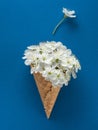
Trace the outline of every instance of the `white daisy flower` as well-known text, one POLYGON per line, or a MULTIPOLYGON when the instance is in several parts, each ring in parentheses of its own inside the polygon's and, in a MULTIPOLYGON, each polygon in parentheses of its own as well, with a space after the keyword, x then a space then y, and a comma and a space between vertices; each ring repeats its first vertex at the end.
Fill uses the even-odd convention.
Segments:
POLYGON ((57 24, 52 33, 52 34, 56 34, 55 33, 60 25, 63 23, 66 18, 75 18, 76 17, 75 12, 74 10, 68 10, 67 8, 63 8, 62 13, 63 11, 64 15, 63 19, 61 19, 61 21, 57 24))
POLYGON ((62 12, 64 13, 64 17, 66 17, 75 18, 76 17, 75 12, 74 10, 68 10, 67 8, 63 8, 62 12))

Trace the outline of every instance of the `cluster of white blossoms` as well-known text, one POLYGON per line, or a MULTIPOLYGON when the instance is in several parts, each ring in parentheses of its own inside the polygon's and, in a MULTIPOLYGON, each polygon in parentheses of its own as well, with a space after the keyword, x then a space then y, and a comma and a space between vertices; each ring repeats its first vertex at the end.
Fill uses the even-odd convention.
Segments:
POLYGON ((76 78, 76 74, 81 68, 80 64, 78 60, 72 53, 70 49, 66 49, 68 48, 61 43, 62 42, 57 42, 53 41, 49 42, 48 41, 46 42, 42 42, 38 44, 40 45, 34 45, 27 47, 27 50, 25 51, 23 59, 25 59, 25 64, 27 65, 31 65, 31 75, 32 73, 36 73, 38 72, 42 74, 42 75, 46 80, 51 82, 54 87, 58 86, 61 87, 62 87, 64 83, 66 87, 67 86, 69 81, 70 81, 71 77, 76 78))

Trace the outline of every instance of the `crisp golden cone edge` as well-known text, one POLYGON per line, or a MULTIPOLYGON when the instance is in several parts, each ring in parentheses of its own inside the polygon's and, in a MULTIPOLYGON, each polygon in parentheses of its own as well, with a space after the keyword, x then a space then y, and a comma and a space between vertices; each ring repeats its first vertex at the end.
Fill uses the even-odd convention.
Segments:
POLYGON ((43 76, 39 73, 33 73, 35 81, 36 81, 36 84, 41 98, 45 111, 47 118, 49 119, 50 116, 54 106, 60 90, 60 87, 53 87, 50 81, 46 81, 44 77, 41 77, 43 76))

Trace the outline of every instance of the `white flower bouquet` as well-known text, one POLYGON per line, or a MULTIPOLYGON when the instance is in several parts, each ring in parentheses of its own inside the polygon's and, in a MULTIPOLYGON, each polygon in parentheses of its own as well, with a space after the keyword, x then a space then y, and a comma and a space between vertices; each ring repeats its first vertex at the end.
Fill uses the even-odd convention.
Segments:
POLYGON ((31 74, 34 73, 38 73, 38 72, 42 74, 42 75, 46 80, 51 82, 54 87, 56 86, 61 87, 62 87, 64 83, 66 87, 66 85, 68 85, 69 80, 70 82, 71 76, 76 79, 76 74, 81 67, 79 62, 76 57, 72 54, 71 50, 69 49, 60 42, 50 41, 52 42, 47 42, 39 43, 39 45, 34 46, 36 45, 29 46, 27 50, 25 51, 23 59, 26 59, 25 62, 26 65, 31 65, 31 74))
POLYGON ((70 49, 69 49, 60 42, 56 42, 54 41, 48 42, 48 41, 46 42, 42 42, 38 44, 40 45, 34 45, 27 47, 27 50, 25 51, 23 59, 25 59, 25 64, 31 66, 31 74, 33 74, 39 91, 41 97, 45 110, 47 117, 48 118, 49 118, 54 105, 57 97, 59 93, 60 89, 63 85, 67 86, 69 82, 71 78, 71 77, 76 78, 76 74, 81 68, 80 64, 78 60, 72 53, 70 49))

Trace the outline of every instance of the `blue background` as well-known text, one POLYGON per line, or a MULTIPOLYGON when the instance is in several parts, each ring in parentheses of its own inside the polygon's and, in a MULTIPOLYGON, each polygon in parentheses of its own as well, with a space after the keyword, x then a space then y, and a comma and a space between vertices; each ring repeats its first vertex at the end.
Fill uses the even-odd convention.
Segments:
POLYGON ((0 130, 55 130, 98 130, 98 73, 98 15, 97 11, 98 7, 98 1, 96 0, 39 0, 0 0, 0 130), (58 41, 62 41, 67 47, 72 49, 74 54, 79 58, 82 66, 82 71, 78 73, 78 78, 75 80, 71 80, 68 88, 63 87, 61 91, 55 106, 50 119, 48 121, 46 118, 40 98, 32 75, 30 75, 30 71, 29 67, 25 66, 22 58, 24 51, 26 47, 32 44, 37 44, 41 41, 47 41, 47 40, 51 41, 52 40, 58 41), (63 23, 54 36, 51 33, 53 29, 58 22, 63 16, 62 11, 62 7, 76 10, 77 18, 73 20, 67 20, 63 23))

